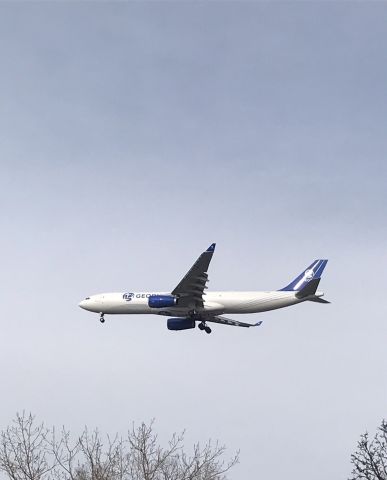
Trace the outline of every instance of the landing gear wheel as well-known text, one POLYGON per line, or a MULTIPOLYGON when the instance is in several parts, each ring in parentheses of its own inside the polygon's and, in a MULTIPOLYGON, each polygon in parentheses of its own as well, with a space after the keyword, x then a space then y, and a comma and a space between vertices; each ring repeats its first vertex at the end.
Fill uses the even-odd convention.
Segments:
POLYGON ((105 314, 101 314, 100 317, 100 322, 103 323, 105 322, 104 315, 105 314))
POLYGON ((199 323, 198 326, 198 327, 200 330, 204 330, 205 329, 205 325, 203 323, 199 323))
POLYGON ((206 326, 205 327, 204 329, 207 334, 210 334, 212 331, 210 327, 206 326))

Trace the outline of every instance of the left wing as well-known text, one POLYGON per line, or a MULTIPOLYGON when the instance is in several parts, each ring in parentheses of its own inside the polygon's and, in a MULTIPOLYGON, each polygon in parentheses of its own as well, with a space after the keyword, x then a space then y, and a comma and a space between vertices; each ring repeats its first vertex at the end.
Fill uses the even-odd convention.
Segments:
POLYGON ((210 317, 206 318, 206 321, 228 325, 242 327, 252 327, 259 326, 262 324, 262 320, 254 324, 247 323, 241 322, 234 320, 221 316, 213 316, 215 317, 210 317))
POLYGON ((171 293, 179 298, 178 302, 179 306, 190 307, 194 309, 197 307, 203 307, 203 297, 208 279, 207 271, 215 249, 215 243, 213 243, 206 251, 202 253, 188 272, 171 293))

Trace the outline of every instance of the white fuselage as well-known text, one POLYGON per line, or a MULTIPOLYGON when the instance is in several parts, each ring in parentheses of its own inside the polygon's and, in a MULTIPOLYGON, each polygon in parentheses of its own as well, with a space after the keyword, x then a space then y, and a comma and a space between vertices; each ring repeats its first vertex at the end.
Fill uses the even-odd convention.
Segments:
MULTIPOLYGON (((257 313, 281 308, 293 305, 309 299, 307 298, 297 299, 296 292, 284 291, 244 292, 207 292, 204 296, 204 303, 202 308, 196 308, 195 313, 212 315, 257 313)), ((187 316, 189 309, 186 307, 179 307, 179 304, 165 308, 151 308, 148 304, 148 300, 151 295, 170 295, 170 292, 144 292, 126 293, 123 292, 119 293, 109 293, 94 295, 87 298, 80 303, 81 307, 92 312, 108 314, 154 314, 181 317, 187 316)), ((316 292, 316 296, 323 296, 322 292, 316 292)))

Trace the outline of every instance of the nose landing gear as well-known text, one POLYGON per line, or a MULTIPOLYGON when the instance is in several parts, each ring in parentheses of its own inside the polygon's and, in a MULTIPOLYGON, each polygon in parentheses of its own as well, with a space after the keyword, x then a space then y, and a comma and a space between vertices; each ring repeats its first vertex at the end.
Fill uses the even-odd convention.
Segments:
POLYGON ((206 325, 207 324, 203 321, 198 324, 198 328, 201 330, 203 330, 208 334, 210 334, 212 331, 210 327, 206 325))
POLYGON ((101 313, 100 315, 100 319, 99 319, 101 323, 104 323, 105 321, 104 317, 104 313, 101 313))

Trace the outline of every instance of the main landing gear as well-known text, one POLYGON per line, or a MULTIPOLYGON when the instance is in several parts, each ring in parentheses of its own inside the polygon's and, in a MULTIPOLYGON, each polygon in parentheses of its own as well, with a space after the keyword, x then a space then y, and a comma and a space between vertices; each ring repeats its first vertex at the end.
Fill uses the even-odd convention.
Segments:
POLYGON ((204 321, 203 321, 198 324, 198 328, 201 330, 203 330, 208 334, 210 334, 212 330, 211 329, 209 326, 208 327, 204 321))
POLYGON ((100 322, 103 323, 105 322, 104 315, 104 313, 101 313, 100 316, 100 322))

